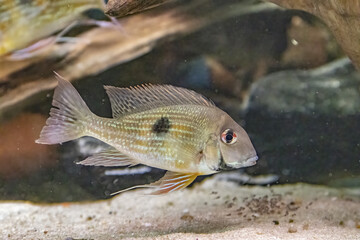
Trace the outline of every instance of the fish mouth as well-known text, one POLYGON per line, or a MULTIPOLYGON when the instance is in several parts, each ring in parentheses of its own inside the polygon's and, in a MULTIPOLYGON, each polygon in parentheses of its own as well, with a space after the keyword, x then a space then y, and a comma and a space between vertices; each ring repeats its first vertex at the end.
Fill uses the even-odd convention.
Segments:
POLYGON ((236 162, 232 164, 233 163, 227 163, 225 162, 222 154, 220 154, 220 161, 219 165, 218 170, 232 170, 244 167, 249 167, 255 165, 258 159, 258 156, 256 155, 247 159, 245 162, 241 162, 241 163, 236 162))
POLYGON ((256 164, 258 159, 258 158, 257 154, 256 156, 250 158, 245 161, 245 163, 243 163, 244 167, 246 166, 247 167, 252 166, 256 164))

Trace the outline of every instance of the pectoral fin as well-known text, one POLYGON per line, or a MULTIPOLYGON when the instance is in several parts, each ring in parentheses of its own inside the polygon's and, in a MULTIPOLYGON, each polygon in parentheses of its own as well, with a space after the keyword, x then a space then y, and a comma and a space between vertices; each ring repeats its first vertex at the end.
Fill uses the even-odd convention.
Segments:
POLYGON ((109 167, 114 166, 124 166, 133 165, 131 166, 138 164, 137 162, 126 155, 120 152, 117 149, 113 148, 109 148, 111 149, 106 149, 89 157, 82 161, 77 163, 77 164, 94 166, 105 166, 109 167))
POLYGON ((188 173, 190 174, 172 172, 168 171, 161 179, 153 183, 146 185, 140 185, 125 189, 111 194, 111 195, 115 195, 132 189, 141 188, 153 188, 153 191, 149 194, 153 195, 157 195, 164 194, 176 191, 184 188, 191 184, 196 178, 199 174, 195 173, 188 173))

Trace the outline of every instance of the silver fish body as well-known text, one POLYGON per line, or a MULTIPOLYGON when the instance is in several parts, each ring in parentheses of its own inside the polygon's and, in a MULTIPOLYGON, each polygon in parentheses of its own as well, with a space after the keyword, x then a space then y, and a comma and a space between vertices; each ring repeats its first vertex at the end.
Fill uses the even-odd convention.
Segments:
MULTIPOLYGON (((203 130, 205 126, 216 125, 211 123, 208 112, 213 109, 201 106, 195 106, 178 105, 156 108, 151 110, 125 116, 121 118, 113 119, 102 119, 100 122, 97 118, 91 120, 93 121, 86 130, 88 134, 102 140, 127 155, 135 159, 140 163, 155 167, 177 172, 200 172, 205 174, 214 172, 205 166, 201 160, 201 152, 208 138, 207 133, 203 130), (107 128, 107 132, 102 130, 107 128)), ((211 127, 216 129, 216 126, 211 127)))
POLYGON ((113 113, 113 118, 101 118, 90 112, 88 108, 78 93, 69 82, 59 77, 59 84, 55 91, 53 104, 47 124, 42 131, 38 143, 53 144, 62 142, 85 136, 91 136, 99 139, 113 147, 84 160, 79 164, 102 166, 120 166, 142 164, 167 170, 169 171, 161 180, 150 186, 157 186, 156 193, 164 193, 184 188, 194 180, 196 176, 210 174, 227 169, 232 169, 254 165, 257 159, 256 153, 250 140, 244 129, 240 126, 227 114, 218 108, 210 101, 193 91, 167 85, 161 86, 148 85, 132 88, 125 88, 105 87, 111 102, 113 113))

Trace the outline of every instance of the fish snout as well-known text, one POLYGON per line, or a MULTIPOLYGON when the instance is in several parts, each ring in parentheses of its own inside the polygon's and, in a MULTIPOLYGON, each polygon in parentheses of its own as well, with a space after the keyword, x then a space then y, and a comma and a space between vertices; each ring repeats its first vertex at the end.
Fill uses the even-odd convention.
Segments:
MULTIPOLYGON (((257 155, 253 156, 252 156, 241 161, 228 163, 226 165, 227 168, 225 169, 236 169, 245 167, 249 167, 255 165, 257 163, 258 157, 257 155)), ((223 165, 222 167, 223 171, 225 168, 223 165)))
POLYGON ((254 156, 249 158, 243 163, 243 167, 247 167, 255 165, 257 163, 258 157, 257 155, 254 156))

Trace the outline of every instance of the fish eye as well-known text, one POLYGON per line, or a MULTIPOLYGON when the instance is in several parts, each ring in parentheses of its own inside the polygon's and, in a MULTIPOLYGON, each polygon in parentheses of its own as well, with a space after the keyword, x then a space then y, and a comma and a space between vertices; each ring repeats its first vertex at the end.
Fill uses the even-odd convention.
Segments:
POLYGON ((234 131, 230 129, 226 129, 226 131, 225 129, 221 135, 221 139, 224 143, 228 144, 232 144, 236 142, 237 141, 237 137, 236 133, 232 132, 234 131))

